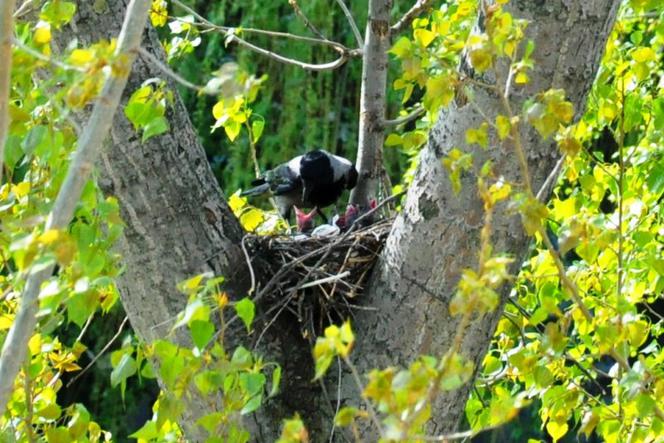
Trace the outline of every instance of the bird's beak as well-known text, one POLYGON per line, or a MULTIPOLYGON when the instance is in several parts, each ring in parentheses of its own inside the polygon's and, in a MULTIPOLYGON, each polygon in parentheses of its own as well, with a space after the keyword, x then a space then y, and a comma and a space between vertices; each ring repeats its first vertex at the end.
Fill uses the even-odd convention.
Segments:
POLYGON ((306 186, 303 186, 302 197, 303 202, 305 203, 309 202, 309 198, 311 193, 311 188, 306 186))

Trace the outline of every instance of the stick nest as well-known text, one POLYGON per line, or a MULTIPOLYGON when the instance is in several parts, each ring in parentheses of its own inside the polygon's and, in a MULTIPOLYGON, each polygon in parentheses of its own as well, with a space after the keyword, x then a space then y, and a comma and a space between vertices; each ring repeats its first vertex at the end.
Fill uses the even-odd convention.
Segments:
POLYGON ((256 298, 266 300, 264 305, 269 307, 264 314, 267 327, 284 311, 289 311, 296 316, 302 327, 303 335, 313 337, 320 334, 325 325, 352 317, 354 309, 371 309, 356 305, 355 300, 362 292, 366 281, 377 259, 391 228, 393 218, 379 220, 371 225, 359 228, 331 237, 320 238, 296 236, 249 236, 245 239, 248 252, 252 259, 252 266, 270 280, 257 288, 256 298))

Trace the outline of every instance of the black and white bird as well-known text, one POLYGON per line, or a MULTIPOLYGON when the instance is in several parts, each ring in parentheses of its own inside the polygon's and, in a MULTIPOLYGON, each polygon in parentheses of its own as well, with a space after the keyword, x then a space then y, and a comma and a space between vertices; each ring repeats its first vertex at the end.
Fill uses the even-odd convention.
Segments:
POLYGON ((251 183, 254 187, 245 191, 240 195, 258 195, 271 192, 274 197, 280 215, 288 220, 293 206, 304 208, 316 208, 323 218, 321 209, 337 202, 344 190, 355 188, 358 178, 358 174, 352 162, 344 157, 338 156, 321 149, 316 149, 296 157, 285 163, 265 172, 262 176, 251 183))

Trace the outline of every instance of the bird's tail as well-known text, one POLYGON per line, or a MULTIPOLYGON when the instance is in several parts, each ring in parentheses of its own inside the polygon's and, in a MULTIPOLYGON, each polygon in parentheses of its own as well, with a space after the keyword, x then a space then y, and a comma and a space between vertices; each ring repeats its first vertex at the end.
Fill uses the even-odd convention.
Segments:
POLYGON ((262 179, 258 179, 251 182, 251 184, 256 186, 249 189, 242 191, 240 195, 242 196, 255 195, 260 195, 266 193, 270 190, 270 185, 262 179))

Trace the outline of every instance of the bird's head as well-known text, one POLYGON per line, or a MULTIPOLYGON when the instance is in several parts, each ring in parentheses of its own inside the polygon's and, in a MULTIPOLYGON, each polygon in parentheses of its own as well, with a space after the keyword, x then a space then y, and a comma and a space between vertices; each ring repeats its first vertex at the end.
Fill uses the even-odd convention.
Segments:
POLYGON ((348 204, 346 210, 344 214, 345 227, 350 227, 355 221, 358 217, 360 213, 358 205, 348 204))
POLYGON ((306 233, 311 231, 314 227, 314 218, 318 211, 314 208, 311 212, 307 214, 307 213, 294 206, 297 228, 298 232, 306 233))
POLYGON ((358 179, 358 173, 355 167, 351 167, 348 171, 346 175, 346 189, 352 189, 356 186, 358 179))

